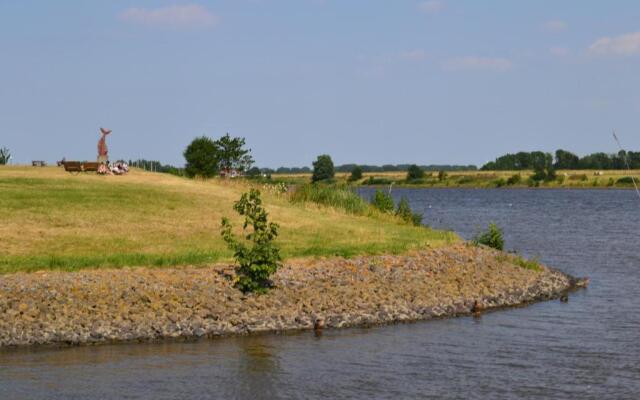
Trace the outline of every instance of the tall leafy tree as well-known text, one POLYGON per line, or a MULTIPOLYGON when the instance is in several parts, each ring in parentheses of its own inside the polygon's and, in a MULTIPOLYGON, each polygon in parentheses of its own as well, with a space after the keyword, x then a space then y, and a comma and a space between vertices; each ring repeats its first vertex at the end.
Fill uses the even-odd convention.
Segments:
POLYGON ((190 143, 183 153, 186 161, 185 170, 185 174, 189 177, 194 177, 209 178, 216 175, 219 171, 218 167, 219 163, 219 154, 218 149, 214 141, 206 136, 202 136, 195 139, 190 143))
POLYGON ((348 180, 352 182, 362 179, 363 175, 363 171, 361 167, 357 165, 355 165, 351 171, 351 175, 349 176, 348 180))
POLYGON ((531 153, 531 157, 532 165, 534 172, 532 179, 537 180, 543 180, 548 181, 552 180, 556 178, 556 174, 555 170, 553 166, 553 158, 551 154, 538 151, 531 153))
POLYGON ((0 165, 4 165, 8 164, 11 158, 11 154, 9 149, 5 147, 1 148, 0 149, 0 165))
POLYGON ((245 148, 245 139, 241 137, 231 137, 228 133, 214 142, 217 148, 219 164, 219 169, 227 174, 233 170, 240 171, 246 171, 250 168, 254 161, 251 155, 251 149, 245 148))
POLYGON ((407 178, 406 176, 407 181, 415 180, 424 178, 424 171, 418 166, 414 164, 408 167, 407 174, 407 178))
POLYGON ((555 160, 556 158, 555 167, 558 169, 577 169, 579 166, 579 157, 576 155, 566 150, 558 149, 555 154, 555 160))
POLYGON ((318 156, 316 161, 313 163, 313 167, 312 182, 316 182, 330 180, 334 178, 335 174, 335 170, 333 162, 329 155, 324 154, 318 156))

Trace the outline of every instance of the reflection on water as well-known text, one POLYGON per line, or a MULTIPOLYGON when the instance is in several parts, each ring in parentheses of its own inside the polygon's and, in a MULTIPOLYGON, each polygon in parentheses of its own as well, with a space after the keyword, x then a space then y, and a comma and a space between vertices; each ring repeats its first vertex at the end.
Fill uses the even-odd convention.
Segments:
POLYGON ((131 344, 61 349, 10 349, 0 351, 0 399, 77 399, 91 398, 168 399, 233 398, 269 399, 280 398, 396 398, 589 399, 637 399, 640 392, 640 302, 637 291, 640 286, 640 242, 637 225, 640 207, 630 191, 434 190, 394 190, 394 196, 408 196, 413 207, 425 212, 425 221, 437 227, 451 228, 467 238, 493 220, 505 229, 507 248, 515 249, 574 274, 591 276, 590 289, 573 294, 567 304, 556 301, 536 304, 529 307, 485 314, 480 319, 462 318, 366 329, 327 330, 319 337, 312 332, 230 338, 192 342, 131 344))

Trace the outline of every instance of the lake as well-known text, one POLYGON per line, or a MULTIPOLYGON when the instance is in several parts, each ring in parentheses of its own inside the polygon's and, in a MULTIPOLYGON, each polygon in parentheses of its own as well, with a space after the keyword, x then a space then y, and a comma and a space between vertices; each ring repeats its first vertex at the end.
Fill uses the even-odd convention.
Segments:
MULTIPOLYGON (((0 399, 75 399, 96 398, 161 399, 241 398, 262 399, 333 398, 534 399, 636 399, 640 397, 640 241, 639 229, 640 202, 632 190, 551 190, 393 189, 395 199, 406 196, 414 210, 424 213, 424 222, 435 228, 451 229, 468 239, 494 221, 505 231, 506 247, 573 275, 591 277, 590 288, 572 294, 568 303, 552 301, 521 308, 488 313, 479 318, 469 317, 363 329, 329 330, 317 337, 311 332, 218 339, 176 343, 128 344, 58 349, 8 349, 0 351, 0 399)), ((362 196, 372 196, 372 190, 362 189, 362 196)))

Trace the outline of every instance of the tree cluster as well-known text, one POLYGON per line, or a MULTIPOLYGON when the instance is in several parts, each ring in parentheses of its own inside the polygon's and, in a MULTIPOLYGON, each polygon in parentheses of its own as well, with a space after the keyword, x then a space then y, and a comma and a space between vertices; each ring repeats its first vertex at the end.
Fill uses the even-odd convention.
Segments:
POLYGON ((251 155, 251 149, 245 148, 245 139, 241 137, 231 137, 228 133, 216 141, 208 137, 204 136, 194 139, 189 145, 184 152, 184 156, 186 161, 185 170, 186 176, 193 177, 209 178, 223 172, 228 176, 232 171, 243 172, 248 170, 253 163, 253 159, 251 155))
POLYGON ((626 169, 626 160, 628 160, 630 168, 635 169, 640 168, 640 152, 625 151, 621 151, 615 154, 610 154, 599 152, 580 157, 575 154, 565 150, 560 149, 555 152, 555 157, 548 153, 538 151, 530 152, 520 152, 513 154, 506 154, 482 166, 481 170, 535 170, 536 166, 540 167, 541 163, 549 164, 548 160, 551 159, 551 166, 555 169, 595 169, 599 170, 622 169, 626 169))

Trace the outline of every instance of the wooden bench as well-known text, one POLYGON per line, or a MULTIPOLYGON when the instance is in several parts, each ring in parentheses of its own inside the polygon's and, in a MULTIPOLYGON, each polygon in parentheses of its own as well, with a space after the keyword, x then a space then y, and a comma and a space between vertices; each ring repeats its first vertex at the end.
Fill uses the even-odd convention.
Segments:
POLYGON ((62 163, 62 164, 67 172, 97 172, 100 163, 96 162, 90 162, 70 161, 66 161, 62 163))

